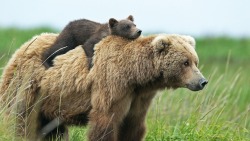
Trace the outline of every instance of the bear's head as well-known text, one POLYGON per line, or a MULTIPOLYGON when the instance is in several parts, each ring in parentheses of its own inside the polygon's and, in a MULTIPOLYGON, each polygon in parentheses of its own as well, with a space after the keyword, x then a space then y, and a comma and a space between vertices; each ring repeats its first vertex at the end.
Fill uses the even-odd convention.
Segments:
POLYGON ((139 29, 135 27, 137 26, 133 23, 134 21, 134 19, 132 15, 131 15, 126 19, 118 21, 117 20, 113 18, 109 19, 109 27, 112 35, 115 35, 130 39, 134 39, 138 38, 141 34, 142 31, 139 29))
POLYGON ((195 41, 193 37, 182 35, 166 35, 162 34, 164 35, 159 35, 154 38, 152 42, 152 43, 154 50, 155 58, 155 64, 158 68, 158 73, 163 77, 164 83, 164 84, 168 86, 166 87, 173 88, 185 87, 193 91, 195 91, 202 90, 208 82, 204 77, 198 68, 198 64, 199 62, 197 54, 195 50, 195 41))

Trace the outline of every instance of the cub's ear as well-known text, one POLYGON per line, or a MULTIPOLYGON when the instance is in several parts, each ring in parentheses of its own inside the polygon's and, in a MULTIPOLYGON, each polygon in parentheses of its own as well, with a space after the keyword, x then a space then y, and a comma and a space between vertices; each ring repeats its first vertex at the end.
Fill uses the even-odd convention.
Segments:
POLYGON ((187 42, 193 47, 195 48, 196 44, 195 39, 193 37, 185 35, 182 35, 182 38, 187 42))
POLYGON ((134 22, 134 19, 132 15, 130 15, 126 18, 129 20, 133 22, 134 22))
POLYGON ((109 21, 109 26, 112 28, 117 25, 118 21, 116 19, 112 18, 110 18, 109 21))
POLYGON ((164 40, 163 36, 159 36, 155 38, 152 43, 154 47, 154 49, 158 52, 160 52, 169 47, 170 43, 166 40, 164 40))

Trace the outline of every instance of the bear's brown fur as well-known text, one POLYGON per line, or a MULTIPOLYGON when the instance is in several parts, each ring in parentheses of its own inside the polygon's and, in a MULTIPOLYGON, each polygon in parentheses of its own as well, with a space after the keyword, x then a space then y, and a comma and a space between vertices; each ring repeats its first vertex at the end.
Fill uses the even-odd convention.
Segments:
POLYGON ((58 37, 54 44, 43 54, 43 58, 44 64, 46 68, 53 66, 53 64, 52 60, 57 56, 63 54, 79 45, 83 45, 83 49, 85 50, 86 54, 89 59, 89 65, 91 68, 92 59, 94 51, 94 45, 100 41, 103 38, 111 34, 111 35, 115 35, 130 39, 135 39, 139 37, 142 31, 138 29, 134 23, 134 19, 132 15, 131 15, 126 19, 118 21, 116 19, 112 18, 110 19, 108 23, 103 24, 92 21, 86 19, 76 20, 69 23, 63 30, 58 37))
MULTIPOLYGON (((108 36, 96 45, 94 59, 94 66, 89 72, 87 58, 80 46, 63 55, 57 57, 54 61, 54 66, 39 74, 42 79, 36 86, 39 91, 32 91, 29 95, 33 97, 39 95, 44 99, 38 109, 39 117, 35 120, 39 124, 44 121, 48 122, 53 120, 59 118, 61 122, 60 135, 67 131, 64 125, 77 124, 85 124, 88 120, 87 116, 89 116, 89 122, 90 128, 88 137, 90 141, 102 140, 105 141, 121 141, 134 140, 139 141, 143 139, 145 131, 145 119, 148 108, 157 90, 165 88, 173 88, 186 87, 192 90, 201 90, 205 85, 199 84, 205 80, 197 67, 198 61, 198 57, 194 49, 194 39, 188 36, 176 35, 155 35, 147 37, 141 37, 133 41, 128 40, 117 36, 108 36)), ((2 86, 14 77, 10 75, 6 77, 4 72, 3 76, 4 80, 9 80, 3 82, 2 86)), ((43 35, 36 37, 40 42, 44 37, 50 41, 49 35, 43 35)), ((33 47, 40 48, 40 46, 49 45, 50 42, 45 41, 39 45, 33 47)), ((12 63, 9 63, 5 70, 12 67, 12 63)), ((6 87, 1 87, 2 92, 6 92, 6 87)), ((39 125, 36 130, 40 131, 43 127, 39 125)), ((20 54, 20 56, 16 55, 15 58, 20 58, 24 55, 20 54)), ((36 70, 41 71, 41 66, 38 66, 36 70)), ((51 35, 51 40, 55 39, 55 35, 51 35)), ((41 60, 36 62, 41 65, 41 60)), ((40 57, 40 54, 35 57, 40 57)))

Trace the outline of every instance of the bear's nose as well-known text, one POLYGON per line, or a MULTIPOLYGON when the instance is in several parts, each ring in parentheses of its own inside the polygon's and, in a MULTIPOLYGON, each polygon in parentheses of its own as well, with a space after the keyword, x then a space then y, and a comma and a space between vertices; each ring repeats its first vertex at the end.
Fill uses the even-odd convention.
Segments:
POLYGON ((142 31, 141 30, 137 30, 137 33, 140 35, 142 31))
POLYGON ((200 87, 202 88, 206 87, 204 86, 209 82, 207 80, 203 78, 203 80, 202 78, 199 82, 200 87))

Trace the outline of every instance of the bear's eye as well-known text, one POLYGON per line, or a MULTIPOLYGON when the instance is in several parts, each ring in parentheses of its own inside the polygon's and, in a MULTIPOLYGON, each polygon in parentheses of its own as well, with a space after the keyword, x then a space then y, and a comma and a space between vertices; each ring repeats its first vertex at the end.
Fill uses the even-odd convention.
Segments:
POLYGON ((130 25, 126 25, 125 27, 127 30, 130 29, 131 26, 130 25))
POLYGON ((189 66, 189 62, 187 61, 185 61, 184 64, 184 66, 189 66))

